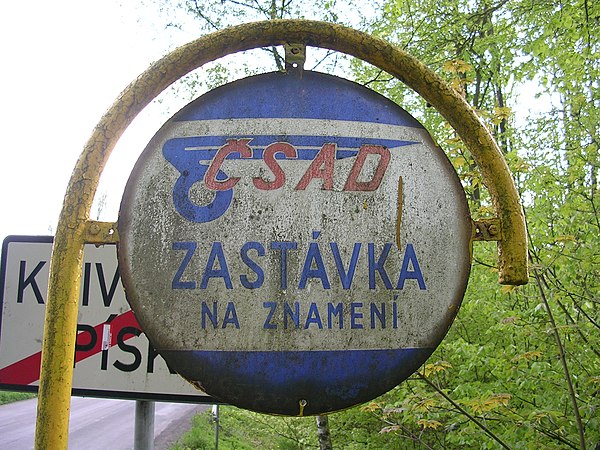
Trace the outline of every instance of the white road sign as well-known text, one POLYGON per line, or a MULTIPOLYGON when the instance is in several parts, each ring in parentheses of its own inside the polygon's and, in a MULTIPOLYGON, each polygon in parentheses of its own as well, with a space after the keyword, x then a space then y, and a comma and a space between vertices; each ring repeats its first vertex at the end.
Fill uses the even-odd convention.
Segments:
MULTIPOLYGON (((73 391, 75 395, 204 403, 214 403, 213 399, 195 388, 169 369, 162 357, 156 352, 141 329, 125 298, 118 271, 115 245, 100 246, 86 245, 80 297, 76 350, 74 362, 73 391)), ((52 237, 10 236, 4 239, 0 272, 0 390, 36 391, 39 380, 46 296, 52 243, 52 237)))

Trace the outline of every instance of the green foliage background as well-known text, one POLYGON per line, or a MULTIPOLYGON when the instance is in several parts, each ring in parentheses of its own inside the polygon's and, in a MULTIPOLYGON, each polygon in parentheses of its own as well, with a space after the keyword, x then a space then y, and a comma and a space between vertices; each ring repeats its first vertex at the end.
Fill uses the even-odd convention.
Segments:
MULTIPOLYGON (((162 3, 163 10, 185 12, 205 32, 248 20, 302 17, 346 23, 394 43, 439 72, 474 107, 494 134, 510 166, 522 198, 528 226, 531 267, 529 284, 520 288, 500 286, 497 282, 495 245, 475 242, 473 269, 464 303, 446 339, 418 374, 374 402, 329 416, 334 448, 504 448, 523 449, 552 448, 597 448, 600 444, 600 208, 598 182, 600 163, 598 148, 600 109, 600 2, 588 0, 388 0, 359 2, 329 0, 312 2, 251 0, 162 3)), ((351 78, 390 97, 422 121, 449 156, 464 184, 474 219, 493 216, 490 200, 470 154, 441 116, 399 82, 375 68, 343 56, 317 51, 312 67, 351 78)), ((187 81, 196 91, 257 70, 245 64, 223 64, 209 68, 208 77, 187 81)), ((317 446, 313 422, 298 427, 307 437, 297 440, 297 449, 317 446)), ((262 49, 276 68, 282 68, 279 48, 262 49)), ((252 427, 277 427, 268 421, 295 419, 255 418, 246 422, 252 427)))
POLYGON ((11 403, 16 401, 34 398, 36 394, 21 392, 4 391, 0 391, 0 405, 11 403))

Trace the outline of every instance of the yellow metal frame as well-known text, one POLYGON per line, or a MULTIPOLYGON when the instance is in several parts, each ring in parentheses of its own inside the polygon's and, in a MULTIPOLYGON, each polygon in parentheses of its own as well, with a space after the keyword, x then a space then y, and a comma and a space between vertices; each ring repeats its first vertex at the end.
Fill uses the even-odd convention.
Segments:
POLYGON ((95 128, 76 165, 67 189, 53 245, 47 301, 35 443, 35 449, 67 449, 68 429, 80 281, 83 261, 83 249, 86 242, 113 243, 118 240, 115 224, 90 221, 89 214, 101 173, 117 141, 139 112, 173 82, 206 63, 236 52, 266 46, 296 43, 338 51, 357 57, 393 75, 414 90, 439 111, 454 128, 471 152, 487 186, 497 215, 492 224, 496 229, 483 222, 474 225, 482 239, 487 235, 498 242, 500 284, 523 284, 527 282, 527 249, 524 218, 518 195, 509 170, 501 152, 489 131, 466 101, 442 79, 415 58, 386 42, 364 33, 340 25, 304 20, 278 20, 245 24, 229 28, 200 38, 175 50, 153 64, 125 89, 95 128))

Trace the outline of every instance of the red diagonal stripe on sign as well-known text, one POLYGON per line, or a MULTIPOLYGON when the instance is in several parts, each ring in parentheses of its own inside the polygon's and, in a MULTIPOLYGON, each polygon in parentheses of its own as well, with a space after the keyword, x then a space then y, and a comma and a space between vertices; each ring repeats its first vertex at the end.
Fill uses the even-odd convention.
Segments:
MULTIPOLYGON (((6 384, 23 385, 27 385, 39 380, 40 375, 41 357, 41 351, 0 369, 0 383, 6 384)), ((117 345, 117 339, 118 331, 125 327, 133 327, 141 329, 132 311, 130 310, 115 317, 110 323, 111 329, 117 331, 111 333, 110 347, 117 345)), ((92 349, 85 351, 77 351, 75 357, 75 362, 79 362, 92 356, 102 351, 102 342, 103 330, 105 323, 101 323, 94 327, 97 338, 95 345, 92 349)), ((122 340, 127 340, 136 336, 132 334, 126 334, 122 340)), ((85 331, 77 334, 77 339, 89 333, 85 331)))

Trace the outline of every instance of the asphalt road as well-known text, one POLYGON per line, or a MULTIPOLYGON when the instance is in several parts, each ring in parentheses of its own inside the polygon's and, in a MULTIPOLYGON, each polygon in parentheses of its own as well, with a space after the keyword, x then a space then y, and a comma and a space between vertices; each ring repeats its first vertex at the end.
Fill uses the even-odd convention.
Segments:
MULTIPOLYGON (((69 431, 69 450, 128 450, 133 448, 134 437, 135 401, 73 397, 71 401, 71 413, 69 431)), ((0 406, 0 449, 32 449, 34 440, 37 398, 0 406)), ((155 450, 168 449, 191 425, 191 420, 195 414, 211 406, 189 404, 156 402, 154 431, 155 439, 155 450)))

